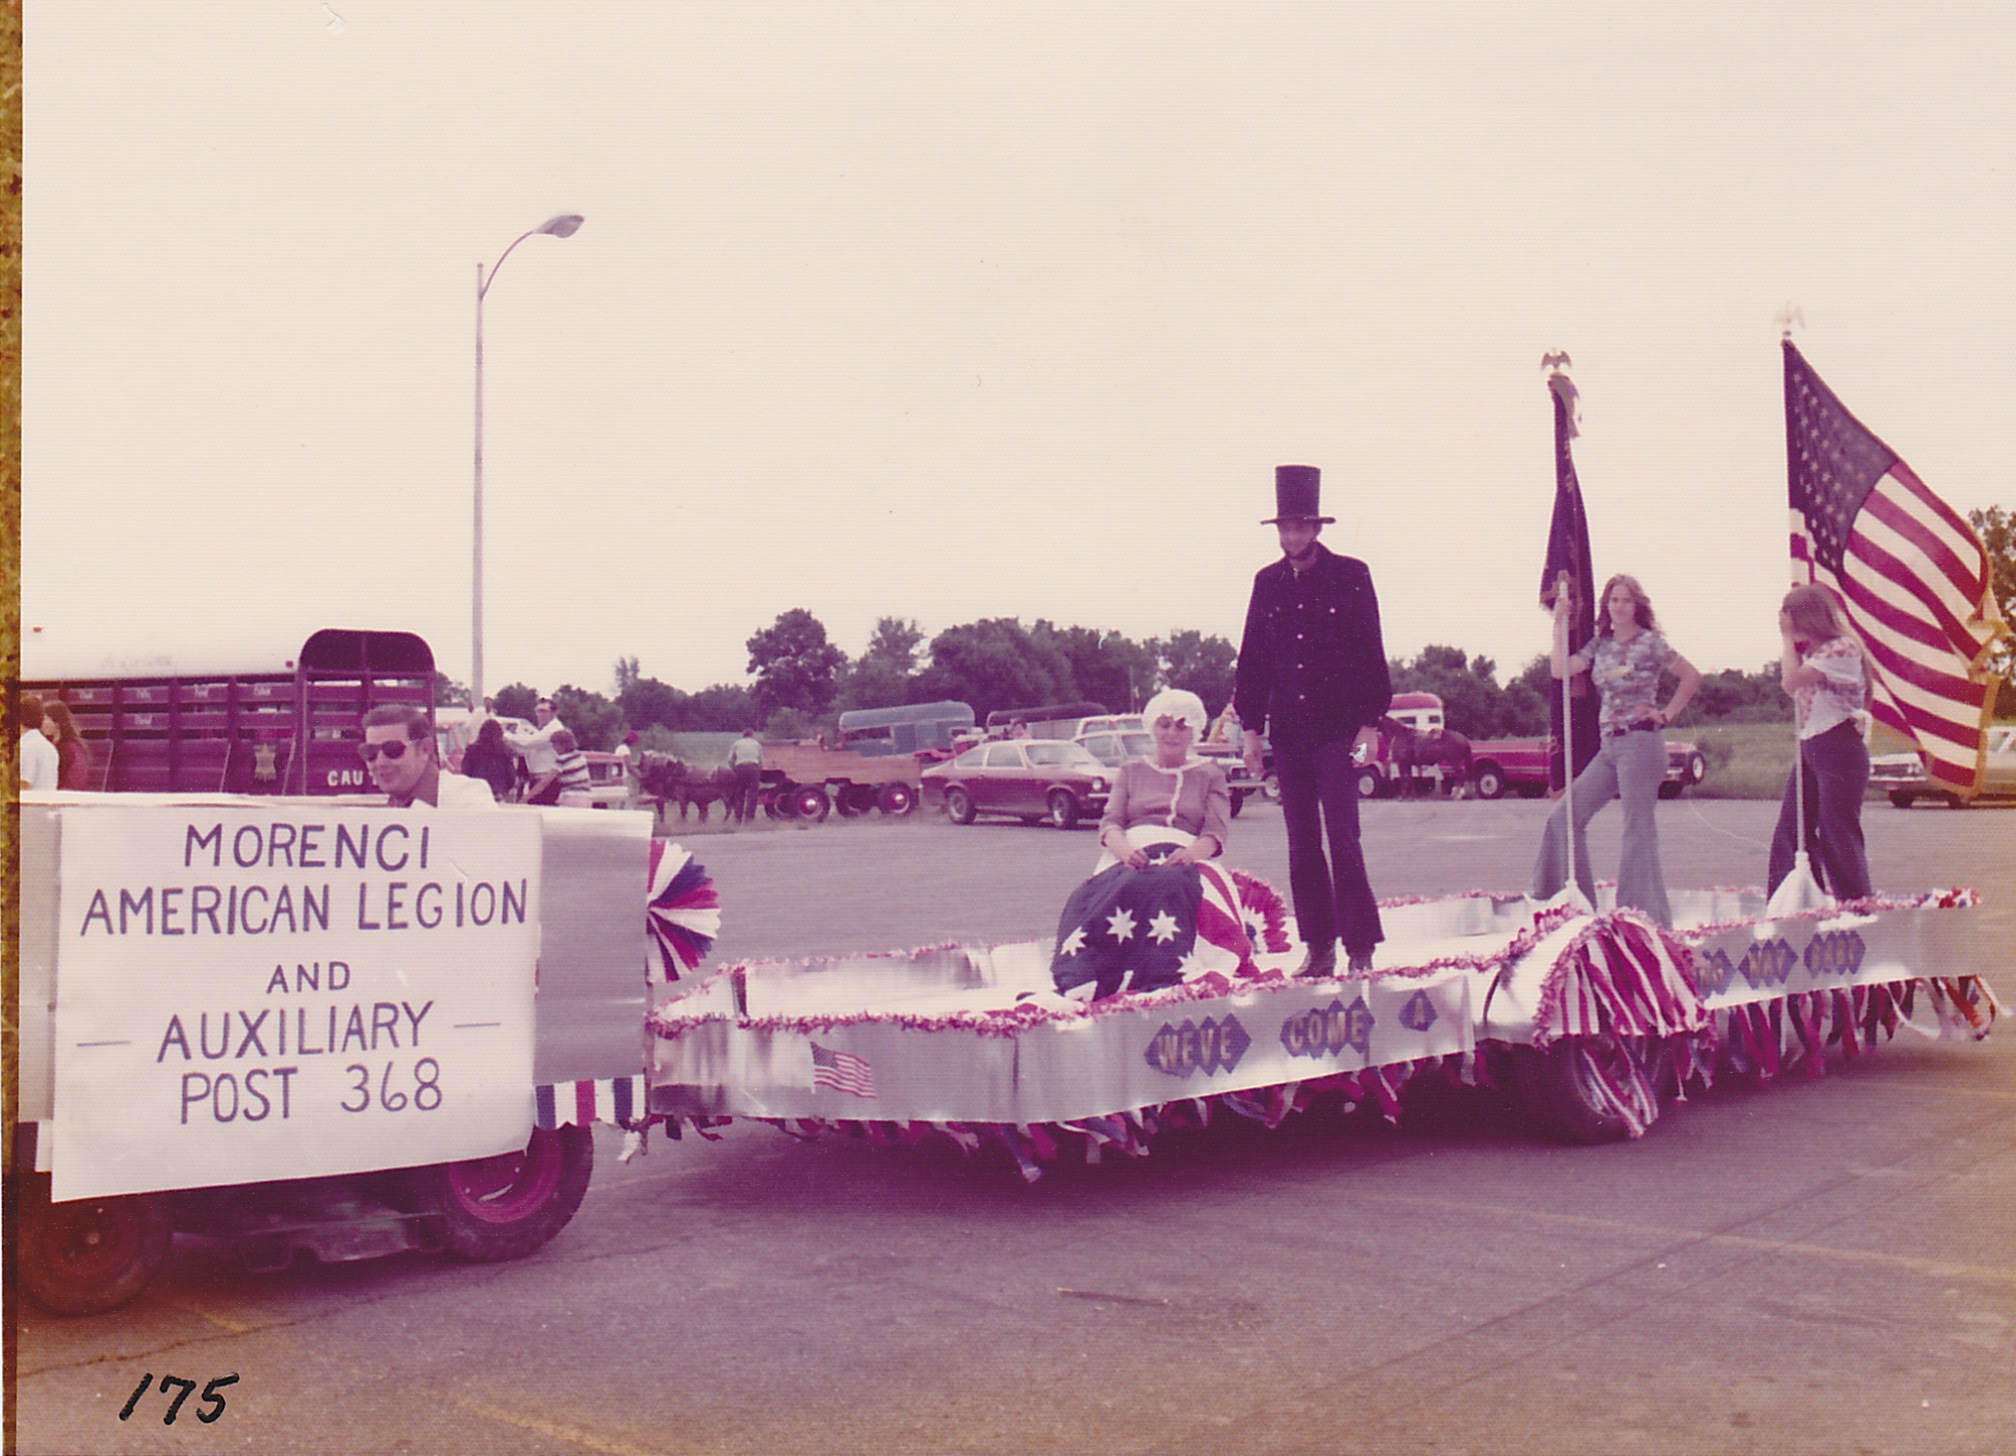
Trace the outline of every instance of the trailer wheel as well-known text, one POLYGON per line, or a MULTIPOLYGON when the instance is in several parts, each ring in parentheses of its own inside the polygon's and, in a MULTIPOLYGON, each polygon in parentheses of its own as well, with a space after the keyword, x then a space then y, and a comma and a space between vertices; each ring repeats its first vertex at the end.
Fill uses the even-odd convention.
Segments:
POLYGON ((1504 795, 1506 788, 1505 772, 1495 763, 1487 762, 1476 768, 1472 782, 1477 797, 1488 800, 1496 800, 1504 795))
POLYGON ((1047 818, 1052 825, 1061 830, 1073 829, 1078 822, 1080 813, 1078 801, 1070 792, 1060 789, 1052 792, 1047 799, 1048 812, 1047 818))
POLYGON ((879 809, 885 815, 895 817, 905 816, 914 811, 917 803, 917 792, 910 784, 901 782, 889 782, 882 787, 879 798, 879 809))
POLYGON ((1360 799, 1372 799, 1378 796, 1382 787, 1382 778, 1377 769, 1366 767, 1358 771, 1356 782, 1357 791, 1360 799))
POLYGON ((555 1130, 535 1129, 524 1149, 489 1158, 429 1166, 418 1171, 422 1206, 443 1216, 448 1250, 466 1260, 492 1262, 526 1257, 552 1239, 569 1221, 583 1200, 593 1167, 593 1140, 590 1128, 575 1123, 555 1130))
POLYGON ((973 801, 965 789, 955 786, 946 787, 944 801, 947 814, 953 823, 959 825, 969 825, 974 821, 975 813, 973 801))
POLYGON ((1601 1091, 1601 1083, 1629 1076, 1650 1080, 1629 1047, 1609 1038, 1573 1037, 1556 1043, 1545 1051, 1521 1047, 1516 1064, 1516 1081, 1522 1103, 1550 1130, 1569 1141, 1591 1145, 1626 1138, 1629 1128, 1601 1091))
POLYGON ((58 1315, 92 1315, 116 1309, 138 1296, 157 1275, 169 1252, 173 1231, 169 1200, 159 1194, 140 1194, 52 1203, 50 1175, 32 1172, 21 1175, 14 1257, 23 1292, 39 1307, 58 1315))
POLYGON ((1269 771, 1263 780, 1262 791, 1265 797, 1272 802, 1279 803, 1281 799, 1281 793, 1278 776, 1275 772, 1269 771))
POLYGON ((817 785, 805 785, 791 791, 789 795, 789 808, 792 816, 822 823, 828 815, 831 806, 824 788, 817 785))

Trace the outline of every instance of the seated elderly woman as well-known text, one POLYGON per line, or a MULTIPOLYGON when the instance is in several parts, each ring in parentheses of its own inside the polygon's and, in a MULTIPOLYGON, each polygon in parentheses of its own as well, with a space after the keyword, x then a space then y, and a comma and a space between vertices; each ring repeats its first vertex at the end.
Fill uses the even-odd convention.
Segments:
POLYGON ((1104 854, 1091 878, 1074 890, 1061 915, 1051 974, 1059 992, 1080 1000, 1167 986, 1210 971, 1232 972, 1250 957, 1250 945, 1237 911, 1237 893, 1228 875, 1213 862, 1222 854, 1230 815, 1230 793, 1222 767, 1191 752, 1207 721, 1201 701, 1192 693, 1170 689, 1149 700, 1143 716, 1156 744, 1153 755, 1120 765, 1099 835, 1104 854))

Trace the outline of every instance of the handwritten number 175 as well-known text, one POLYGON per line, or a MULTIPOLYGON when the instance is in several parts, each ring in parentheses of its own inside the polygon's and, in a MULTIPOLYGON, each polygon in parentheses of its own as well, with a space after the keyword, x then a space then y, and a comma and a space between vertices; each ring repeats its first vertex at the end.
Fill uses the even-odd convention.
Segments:
MULTIPOLYGON (((240 1376, 235 1373, 211 1379, 204 1387, 200 1403, 215 1409, 197 1411, 197 1420, 213 1424, 224 1413, 226 1402, 219 1389, 239 1381, 240 1376)), ((165 1395, 173 1385, 181 1390, 173 1397, 163 1421, 164 1425, 173 1425, 184 1402, 196 1388, 193 1380, 164 1375, 160 1382, 160 1390, 165 1395)), ((127 1400, 119 1414, 120 1421, 128 1420, 142 1397, 153 1383, 154 1377, 151 1372, 146 1374, 127 1400)))

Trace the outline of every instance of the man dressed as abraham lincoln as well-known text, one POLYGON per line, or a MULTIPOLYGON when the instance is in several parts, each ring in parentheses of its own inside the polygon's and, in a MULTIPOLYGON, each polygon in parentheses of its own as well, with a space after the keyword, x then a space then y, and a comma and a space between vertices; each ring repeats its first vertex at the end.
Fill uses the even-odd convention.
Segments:
POLYGON ((1243 753, 1249 774, 1261 775, 1261 733, 1271 745, 1288 840, 1290 883, 1296 919, 1308 953, 1297 974, 1321 979, 1336 974, 1336 943, 1342 939, 1351 972, 1370 971, 1374 946, 1384 937, 1360 846, 1355 748, 1376 748, 1378 720, 1390 710, 1391 688, 1372 577, 1364 562, 1330 552, 1316 538, 1334 518, 1320 514, 1320 471, 1305 465, 1282 465, 1276 471, 1277 515, 1262 523, 1276 525, 1283 556, 1255 576, 1237 664, 1234 705, 1245 732, 1243 753))

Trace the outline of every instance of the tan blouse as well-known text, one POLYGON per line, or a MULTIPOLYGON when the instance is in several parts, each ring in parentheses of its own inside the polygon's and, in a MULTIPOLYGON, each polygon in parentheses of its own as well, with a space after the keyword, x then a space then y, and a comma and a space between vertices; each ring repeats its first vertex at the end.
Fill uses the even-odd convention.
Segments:
POLYGON ((1176 769, 1164 769, 1148 759, 1132 759, 1120 765, 1101 825, 1102 838, 1107 829, 1117 827, 1124 831, 1146 824, 1166 824, 1194 835, 1210 834, 1221 848, 1226 844, 1230 812, 1230 791, 1223 768, 1215 761, 1194 757, 1176 769))

